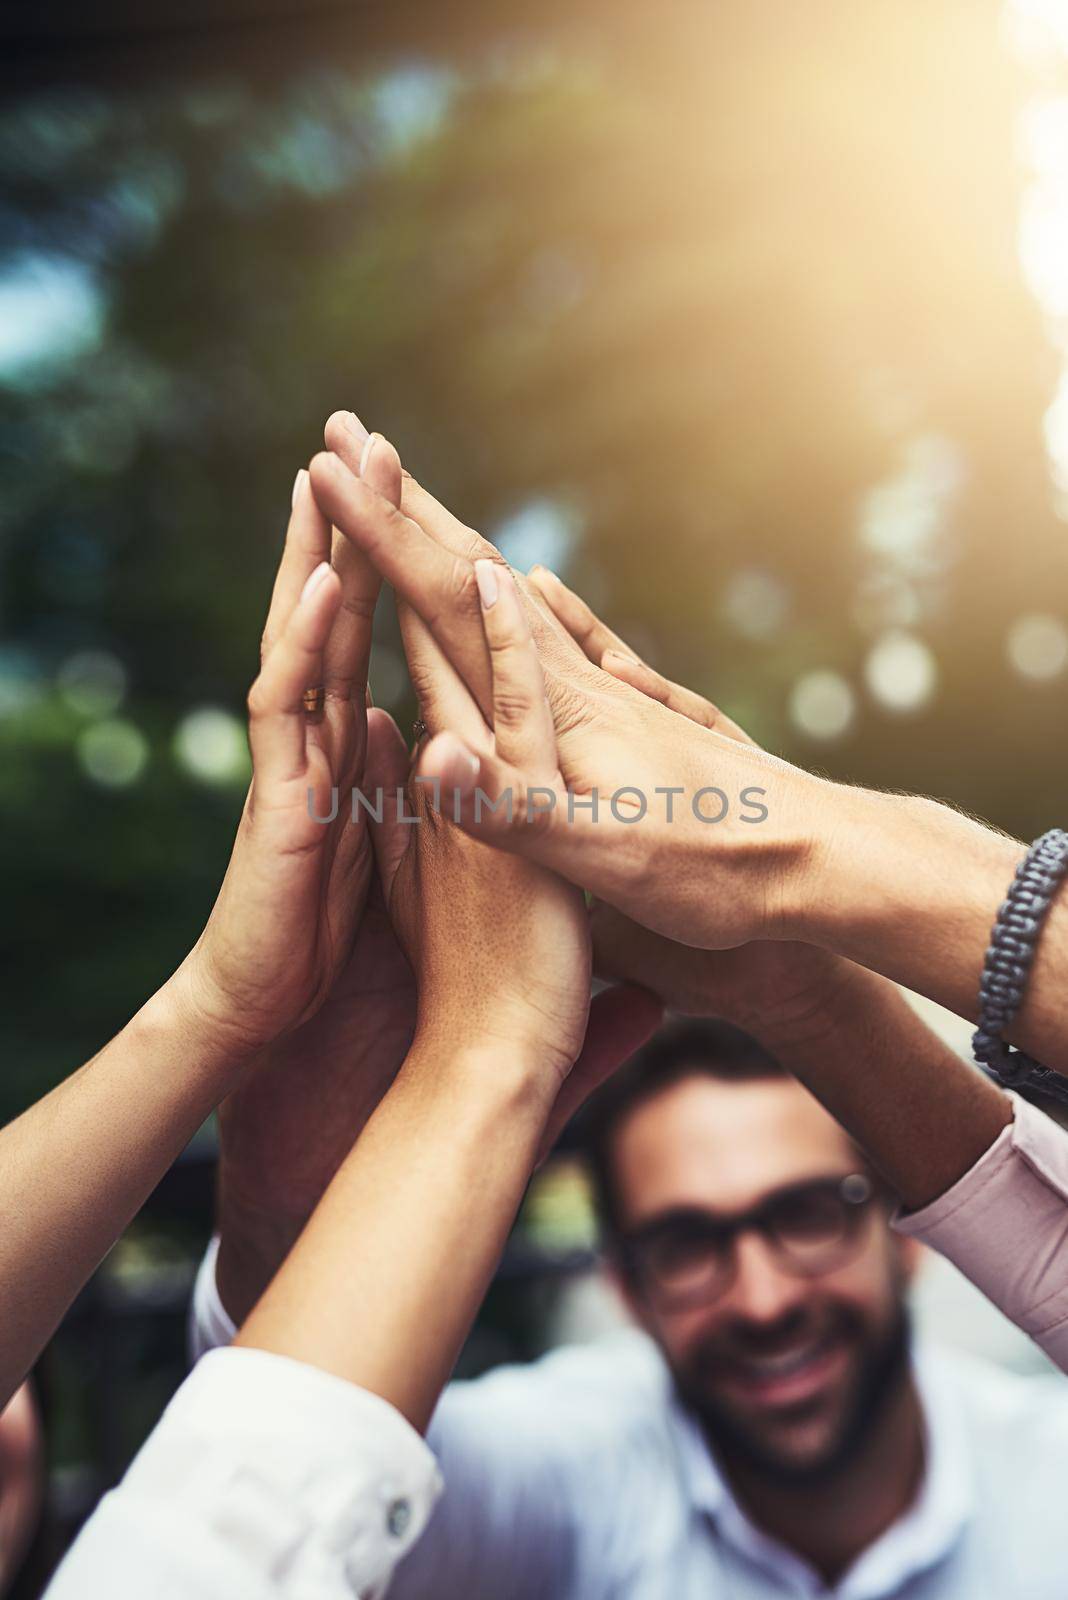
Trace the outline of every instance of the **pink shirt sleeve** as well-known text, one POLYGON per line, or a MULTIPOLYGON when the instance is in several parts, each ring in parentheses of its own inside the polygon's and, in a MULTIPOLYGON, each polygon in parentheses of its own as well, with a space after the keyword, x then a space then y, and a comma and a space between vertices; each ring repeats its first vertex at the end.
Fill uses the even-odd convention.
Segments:
POLYGON ((896 1231, 918 1238, 952 1261, 991 1301, 1028 1334, 1062 1370, 1068 1371, 1068 1134, 1044 1113, 1013 1095, 1014 1119, 970 1170, 944 1194, 923 1209, 895 1217, 896 1231))

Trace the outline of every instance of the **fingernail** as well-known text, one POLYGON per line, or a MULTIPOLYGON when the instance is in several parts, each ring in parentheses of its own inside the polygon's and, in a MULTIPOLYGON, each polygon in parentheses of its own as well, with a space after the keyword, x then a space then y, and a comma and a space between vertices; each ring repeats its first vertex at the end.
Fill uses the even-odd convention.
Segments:
POLYGON ((300 597, 301 602, 305 601, 319 588, 331 569, 331 562, 325 561, 317 566, 307 579, 300 597))
POLYGON ((359 470, 361 477, 365 474, 377 441, 381 436, 373 432, 365 438, 359 466, 359 470))
POLYGON ((300 468, 297 472, 294 480, 291 497, 291 506, 295 506, 297 499, 302 487, 302 481, 308 477, 306 469, 300 468))
POLYGON ((498 597, 498 582, 495 563, 487 559, 480 559, 475 561, 475 571, 481 602, 484 609, 489 609, 494 605, 498 597))
POLYGON ((352 412, 345 413, 348 430, 360 441, 366 440, 368 435, 368 431, 358 417, 352 412))

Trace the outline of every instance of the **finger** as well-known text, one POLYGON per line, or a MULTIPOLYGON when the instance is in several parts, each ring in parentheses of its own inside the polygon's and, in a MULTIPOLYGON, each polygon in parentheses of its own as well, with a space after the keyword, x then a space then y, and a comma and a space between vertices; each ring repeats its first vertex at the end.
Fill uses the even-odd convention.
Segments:
POLYGON ((248 697, 249 733, 255 783, 287 782, 302 775, 306 764, 306 715, 303 704, 304 689, 317 683, 323 647, 340 604, 340 585, 328 562, 323 562, 312 572, 286 624, 265 661, 248 697))
POLYGON ((411 825, 401 822, 397 801, 399 796, 403 799, 410 764, 405 742, 393 718, 383 711, 373 710, 368 714, 368 742, 364 776, 364 791, 371 806, 371 837, 379 874, 388 905, 394 879, 405 853, 411 833, 411 825))
MULTIPOLYGON (((335 528, 332 539, 331 562, 342 583, 342 606, 325 650, 323 680, 326 698, 359 703, 365 699, 372 642, 374 613, 381 585, 379 573, 363 551, 335 528)), ((364 481, 395 506, 400 501, 400 464, 395 451, 377 434, 366 437, 359 464, 364 481)))
POLYGON ((292 510, 261 641, 261 660, 265 659, 295 608, 305 584, 313 572, 330 557, 330 527, 310 492, 308 472, 303 468, 298 471, 293 485, 292 510))
POLYGON ((398 609, 401 632, 411 682, 417 698, 420 717, 431 734, 450 728, 475 749, 483 752, 491 747, 491 737, 482 713, 422 619, 410 606, 401 605, 398 609))
MULTIPOLYGON (((401 466, 402 492, 400 505, 404 514, 414 519, 426 533, 445 549, 470 561, 484 558, 506 566, 505 558, 492 542, 457 518, 401 466)), ((326 445, 357 475, 367 432, 360 420, 351 412, 338 411, 328 419, 324 434, 326 445)), ((548 644, 545 628, 562 644, 581 653, 537 589, 524 577, 518 576, 520 590, 534 607, 535 636, 541 650, 548 644)))
MULTIPOLYGON (((410 474, 402 468, 402 508, 405 514, 415 519, 427 533, 445 548, 470 560, 483 557, 503 562, 504 558, 492 543, 466 525, 443 505, 410 474)), ((336 452, 351 470, 356 470, 367 433, 359 419, 352 412, 338 411, 329 418, 324 433, 327 449, 336 452)))
POLYGON ((615 650, 632 659, 639 659, 626 643, 596 616, 586 602, 566 585, 548 568, 538 565, 529 570, 528 580, 558 620, 595 665, 600 665, 602 656, 606 650, 615 650))
POLYGON ((583 1049, 560 1090, 551 1112, 539 1152, 539 1163, 545 1159, 561 1132, 587 1098, 652 1036, 662 1021, 663 1007, 658 998, 642 987, 624 985, 601 992, 592 999, 583 1049))
POLYGON ((554 724, 546 696, 542 668, 510 569, 481 559, 475 565, 487 644, 490 650, 492 679, 492 712, 495 749, 500 758, 538 779, 555 778, 558 769, 554 724))
POLYGON ((416 775, 429 785, 440 809, 440 796, 445 791, 453 801, 452 814, 457 823, 461 821, 461 808, 472 797, 487 764, 486 758, 479 756, 454 734, 447 731, 432 737, 416 758, 416 775))
POLYGON ((328 418, 324 430, 324 439, 327 449, 337 454, 352 472, 359 474, 361 458, 369 436, 369 431, 356 414, 350 411, 337 411, 328 418))
POLYGON ((316 456, 309 469, 314 496, 324 513, 360 549, 407 603, 420 615, 484 713, 490 706, 490 673, 473 565, 465 558, 446 549, 411 519, 357 477, 331 452, 316 456))
POLYGON ((698 724, 749 745, 756 744, 745 731, 710 701, 684 686, 669 680, 644 663, 610 650, 601 659, 602 670, 618 680, 628 684, 659 703, 698 724))

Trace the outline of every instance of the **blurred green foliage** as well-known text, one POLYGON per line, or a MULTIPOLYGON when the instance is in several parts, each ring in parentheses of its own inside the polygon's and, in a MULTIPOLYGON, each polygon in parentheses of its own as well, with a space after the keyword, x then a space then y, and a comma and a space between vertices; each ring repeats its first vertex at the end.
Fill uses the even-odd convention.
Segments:
MULTIPOLYGON (((199 931, 224 867, 248 769, 226 743, 233 721, 184 722, 205 706, 241 717, 295 470, 319 445, 324 417, 343 405, 395 440, 412 471, 523 564, 548 558, 663 668, 716 698, 774 748, 845 779, 936 792, 1028 836, 1064 817, 1066 674, 1028 682, 1007 664, 1005 634, 1020 614, 1066 612, 1068 551, 1042 437, 1059 361, 1016 254, 1026 176, 1018 158, 1017 122, 1032 85, 1009 53, 992 0, 773 5, 629 9, 618 30, 583 8, 519 46, 504 29, 452 58, 363 59, 350 42, 245 78, 204 68, 138 88, 35 91, 0 116, 0 450, 3 456, 0 724, 5 997, 0 1022, 0 1115, 10 1115, 100 1045, 175 966, 199 931), (847 685, 838 738, 811 738, 792 696, 814 670, 847 685), (866 665, 884 642, 883 682, 933 664, 935 679, 896 713, 867 686, 866 665)), ((383 612, 374 673, 377 699, 411 717, 393 618, 383 612)))

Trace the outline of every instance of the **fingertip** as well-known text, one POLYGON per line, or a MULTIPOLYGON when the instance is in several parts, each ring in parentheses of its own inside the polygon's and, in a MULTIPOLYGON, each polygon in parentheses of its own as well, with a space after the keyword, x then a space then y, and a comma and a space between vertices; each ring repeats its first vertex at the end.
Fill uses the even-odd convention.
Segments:
POLYGON ((314 492, 335 484, 351 475, 344 463, 335 452, 327 450, 316 453, 309 464, 308 471, 309 479, 314 492))
POLYGON ((455 735, 449 732, 443 732, 433 737, 427 744, 418 763, 419 776, 438 779, 442 783, 459 791, 462 797, 473 791, 480 772, 480 759, 455 735))
POLYGON ((298 605, 308 608, 315 598, 328 591, 331 586, 339 589, 340 585, 336 574, 333 570, 329 561, 321 561, 307 578, 300 595, 298 605))
POLYGON ((369 435, 363 448, 359 469, 361 478, 372 489, 396 506, 400 505, 402 482, 402 470, 399 455, 394 445, 381 434, 374 432, 369 435))

